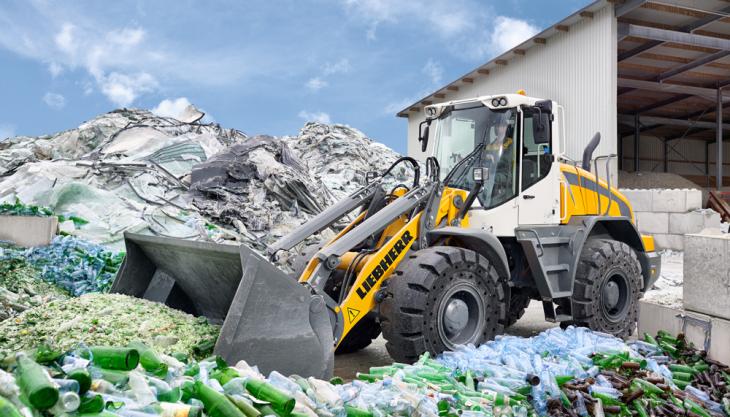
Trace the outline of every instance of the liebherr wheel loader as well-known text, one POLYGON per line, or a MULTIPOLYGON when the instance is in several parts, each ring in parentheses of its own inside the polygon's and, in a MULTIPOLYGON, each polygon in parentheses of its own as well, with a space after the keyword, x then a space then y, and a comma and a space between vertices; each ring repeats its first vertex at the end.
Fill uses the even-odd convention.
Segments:
POLYGON ((396 361, 411 362, 424 352, 438 353, 464 343, 478 344, 493 338, 520 317, 530 300, 541 301, 547 321, 579 325, 621 336, 631 334, 637 320, 639 299, 658 277, 660 265, 652 237, 639 234, 629 201, 612 186, 608 169, 610 156, 592 157, 601 136, 597 134, 585 149, 580 164, 565 157, 567 146, 563 108, 558 103, 517 94, 506 94, 428 105, 419 136, 424 151, 432 140, 433 155, 427 159, 423 179, 417 162, 408 156, 396 161, 414 166, 413 183, 386 187, 385 175, 371 179, 368 185, 320 213, 269 248, 269 255, 297 248, 302 255, 295 279, 278 269, 264 257, 243 246, 238 247, 130 234, 126 235, 127 257, 111 290, 161 302, 223 324, 215 351, 231 363, 242 358, 264 370, 327 377, 332 371, 334 350, 354 350, 366 346, 381 330, 389 353, 396 361), (358 216, 321 247, 301 249, 301 241, 332 226, 351 213, 358 216), (606 178, 599 178, 599 161, 606 166, 606 178))

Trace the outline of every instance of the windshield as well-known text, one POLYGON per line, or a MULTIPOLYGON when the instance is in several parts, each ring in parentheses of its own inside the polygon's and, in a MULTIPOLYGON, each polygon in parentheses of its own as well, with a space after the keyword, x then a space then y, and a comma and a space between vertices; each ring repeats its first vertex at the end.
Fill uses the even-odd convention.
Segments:
POLYGON ((493 110, 479 103, 453 106, 445 110, 439 118, 434 138, 437 143, 436 156, 441 167, 441 179, 444 180, 459 162, 473 151, 477 145, 483 144, 482 149, 474 159, 462 165, 452 174, 447 186, 469 190, 472 186, 472 168, 477 166, 487 168, 488 175, 478 196, 481 206, 487 208, 494 207, 512 198, 517 193, 516 173, 517 157, 515 139, 516 109, 493 110))

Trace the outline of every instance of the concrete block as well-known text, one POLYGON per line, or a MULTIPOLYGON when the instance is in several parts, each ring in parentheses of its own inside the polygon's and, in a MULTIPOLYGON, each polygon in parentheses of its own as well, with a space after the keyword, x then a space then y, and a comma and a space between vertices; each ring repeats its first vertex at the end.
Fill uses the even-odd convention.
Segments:
POLYGON ((687 211, 686 206, 686 190, 680 189, 654 189, 652 197, 652 211, 657 212, 675 212, 682 213, 687 211))
POLYGON ((683 235, 675 234, 653 234, 655 245, 657 249, 669 249, 679 251, 684 251, 684 244, 683 235))
POLYGON ((703 195, 701 190, 695 189, 687 189, 686 192, 686 210, 691 211, 701 209, 703 205, 703 195))
POLYGON ((669 213, 669 233, 673 234, 677 234, 700 233, 705 227, 705 217, 703 213, 695 211, 691 212, 685 213, 669 213))
POLYGON ((13 242, 19 246, 28 247, 48 245, 55 235, 58 227, 58 218, 54 216, 50 217, 26 216, 0 216, 0 240, 5 240, 13 242))
POLYGON ((720 214, 710 209, 702 210, 704 223, 704 228, 722 229, 722 219, 720 214))
POLYGON ((730 321, 720 318, 685 310, 680 308, 661 305, 641 299, 639 305, 638 336, 648 333, 654 335, 659 330, 665 330, 673 334, 683 332, 688 340, 701 350, 707 346, 708 357, 723 363, 730 363, 730 349, 727 348, 727 344, 730 339, 730 321))
POLYGON ((643 233, 652 234, 665 234, 669 233, 669 213, 638 212, 635 212, 636 217, 639 230, 643 233))
POLYGON ((690 234, 685 236, 684 274, 684 305, 685 309, 707 314, 726 319, 730 319, 730 235, 719 233, 715 234, 690 234))
POLYGON ((629 201, 633 210, 635 211, 643 211, 647 212, 652 211, 652 199, 653 191, 651 190, 619 189, 620 193, 624 195, 629 201))

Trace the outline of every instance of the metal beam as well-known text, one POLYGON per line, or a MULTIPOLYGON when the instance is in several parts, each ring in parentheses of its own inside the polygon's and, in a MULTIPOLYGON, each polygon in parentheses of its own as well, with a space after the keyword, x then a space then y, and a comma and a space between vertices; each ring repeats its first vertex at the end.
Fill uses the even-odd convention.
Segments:
MULTIPOLYGON (((714 129, 718 126, 715 122, 705 121, 697 121, 664 117, 646 116, 642 116, 641 119, 642 123, 653 125, 664 125, 684 127, 690 127, 710 129, 714 129)), ((618 117, 619 121, 625 123, 629 123, 630 120, 634 119, 635 115, 619 114, 618 117)), ((722 124, 723 130, 730 130, 730 124, 722 124)))
POLYGON ((622 16, 638 8, 647 3, 647 0, 628 0, 623 3, 619 5, 616 5, 615 9, 615 15, 617 18, 622 16))
MULTIPOLYGON (((652 81, 628 79, 629 78, 618 78, 617 83, 618 87, 626 87, 644 90, 678 94, 690 94, 696 96, 702 97, 709 100, 715 101, 717 95, 716 90, 711 88, 699 87, 675 84, 661 83, 652 81)), ((726 93, 723 93, 723 100, 726 101, 730 100, 730 94, 726 93)))
POLYGON ((663 100, 659 101, 649 105, 642 107, 632 113, 644 113, 681 101, 692 96, 688 94, 682 94, 663 100))
POLYGON ((660 82, 669 78, 690 70, 699 67, 717 60, 729 55, 730 55, 730 50, 722 50, 717 52, 716 52, 697 59, 688 63, 661 73, 655 80, 660 81, 660 82))
MULTIPOLYGON (((689 33, 718 20, 723 17, 720 15, 712 14, 681 27, 676 30, 689 33)), ((617 59, 619 62, 637 55, 663 43, 662 41, 654 41, 654 40, 645 43, 631 50, 622 53, 618 55, 617 59)), ((730 13, 730 6, 720 9, 720 13, 730 13)))
POLYGON ((640 148, 639 144, 640 138, 640 118, 639 114, 634 114, 634 130, 635 128, 634 135, 634 171, 637 172, 639 171, 639 152, 640 148))
POLYGON ((618 23, 618 32, 620 37, 625 36, 632 36, 662 42, 667 42, 678 43, 693 46, 723 50, 730 50, 730 40, 721 38, 677 31, 625 23, 618 23))
POLYGON ((717 93, 716 127, 716 148, 717 152, 716 159, 716 187, 719 191, 723 185, 723 134, 724 127, 723 122, 723 101, 722 88, 718 88, 717 93))
POLYGON ((663 142, 663 149, 664 153, 663 160, 663 172, 668 172, 668 166, 669 158, 668 160, 669 150, 668 141, 666 138, 663 142))
MULTIPOLYGON (((664 126, 662 125, 644 125, 640 126, 640 133, 641 133, 654 129, 664 126)), ((622 134, 621 137, 624 138, 629 137, 633 137, 635 133, 633 130, 631 133, 622 134)), ((630 123, 632 127, 633 125, 633 121, 630 123)), ((621 122, 620 119, 619 122, 621 122)))
POLYGON ((705 131, 709 130, 713 130, 714 132, 714 126, 712 129, 704 128, 699 128, 693 127, 686 130, 686 131, 679 135, 674 136, 666 137, 666 140, 670 141, 672 140, 688 138, 689 139, 704 140, 706 139, 698 138, 692 138, 691 135, 705 131))

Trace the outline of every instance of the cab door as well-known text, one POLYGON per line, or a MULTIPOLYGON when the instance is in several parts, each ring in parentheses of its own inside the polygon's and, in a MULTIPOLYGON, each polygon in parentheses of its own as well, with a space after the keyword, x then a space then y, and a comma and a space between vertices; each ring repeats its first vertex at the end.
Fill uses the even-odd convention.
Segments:
POLYGON ((550 114, 544 111, 538 111, 535 107, 522 107, 520 122, 520 128, 522 139, 520 154, 520 194, 517 199, 519 207, 518 214, 520 225, 533 225, 558 224, 560 219, 560 207, 559 164, 554 161, 553 151, 552 118, 550 114))

